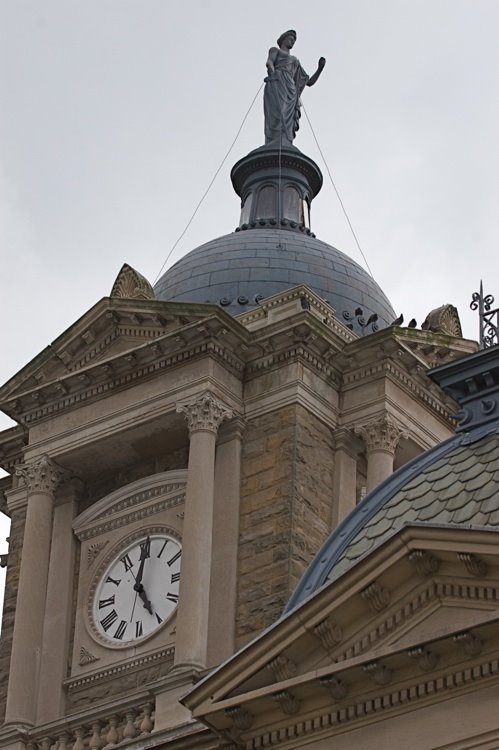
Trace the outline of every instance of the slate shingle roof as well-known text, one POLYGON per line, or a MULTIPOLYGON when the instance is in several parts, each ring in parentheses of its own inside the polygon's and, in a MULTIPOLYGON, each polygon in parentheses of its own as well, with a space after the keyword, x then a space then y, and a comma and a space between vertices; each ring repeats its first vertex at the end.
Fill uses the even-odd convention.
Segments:
POLYGON ((420 524, 499 528, 499 420, 459 434, 421 455, 392 475, 367 496, 332 534, 315 557, 288 603, 285 612, 289 611, 328 581, 335 579, 405 525, 420 524))

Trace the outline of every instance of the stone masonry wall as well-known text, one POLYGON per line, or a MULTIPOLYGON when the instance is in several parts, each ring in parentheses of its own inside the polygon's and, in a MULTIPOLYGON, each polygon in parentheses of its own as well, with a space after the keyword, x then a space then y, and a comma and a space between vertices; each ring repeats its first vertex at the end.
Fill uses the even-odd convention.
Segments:
POLYGON ((21 555, 26 515, 26 508, 13 512, 11 522, 7 572, 5 588, 2 628, 0 639, 0 723, 4 721, 5 713, 13 632, 20 568, 21 555))
POLYGON ((331 514, 333 449, 330 429, 300 406, 289 406, 249 421, 243 440, 240 521, 240 539, 238 569, 238 601, 236 619, 236 648, 240 647, 258 633, 278 619, 299 578, 328 533, 331 514))
POLYGON ((333 487, 333 470, 334 452, 332 431, 315 416, 299 405, 297 411, 295 469, 295 488, 293 500, 293 519, 291 540, 290 579, 289 595, 291 595, 299 580, 331 530, 333 487))

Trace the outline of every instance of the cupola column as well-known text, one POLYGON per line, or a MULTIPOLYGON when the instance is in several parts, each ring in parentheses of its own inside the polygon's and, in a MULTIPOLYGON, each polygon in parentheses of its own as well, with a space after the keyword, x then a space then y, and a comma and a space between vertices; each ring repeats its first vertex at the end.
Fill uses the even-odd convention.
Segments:
POLYGON ((39 669, 45 613, 52 526, 52 517, 55 491, 64 478, 63 472, 46 456, 40 456, 23 465, 17 466, 16 473, 27 494, 27 510, 22 550, 12 647, 5 722, 32 726, 36 719, 36 695, 39 677, 39 669))
POLYGON ((386 414, 377 419, 355 427, 354 432, 362 437, 366 445, 367 461, 367 492, 370 492, 393 472, 394 460, 396 448, 401 437, 405 434, 403 429, 389 416, 386 414))
POLYGON ((185 666, 189 665, 205 668, 208 664, 208 642, 210 607, 210 590, 213 574, 212 570, 215 515, 214 511, 215 493, 215 455, 217 432, 222 421, 232 418, 233 412, 208 391, 193 401, 178 405, 177 410, 185 415, 189 427, 190 441, 183 536, 182 566, 176 632, 175 664, 185 666))

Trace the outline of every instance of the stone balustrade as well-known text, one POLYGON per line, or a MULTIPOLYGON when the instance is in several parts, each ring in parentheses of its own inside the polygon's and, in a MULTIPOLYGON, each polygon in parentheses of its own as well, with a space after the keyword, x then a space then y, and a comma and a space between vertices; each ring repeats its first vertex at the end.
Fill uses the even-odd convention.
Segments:
POLYGON ((133 741, 151 734, 154 728, 154 700, 114 710, 107 715, 100 714, 93 720, 86 718, 84 723, 79 722, 77 718, 73 720, 69 718, 58 726, 53 724, 45 728, 45 732, 38 728, 30 731, 26 743, 27 750, 109 750, 116 747, 125 747, 133 741))

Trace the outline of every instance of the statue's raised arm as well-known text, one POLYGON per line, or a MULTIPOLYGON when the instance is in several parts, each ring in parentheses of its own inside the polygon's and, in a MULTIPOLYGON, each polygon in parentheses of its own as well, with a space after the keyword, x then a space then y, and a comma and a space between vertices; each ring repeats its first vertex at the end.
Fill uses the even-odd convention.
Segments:
POLYGON ((277 46, 270 49, 266 64, 268 74, 265 79, 264 102, 265 130, 265 144, 283 147, 291 145, 299 128, 300 110, 300 97, 305 86, 311 86, 316 83, 326 63, 324 56, 320 58, 316 72, 310 78, 305 72, 297 58, 289 53, 296 41, 297 36, 295 30, 288 30, 281 35, 277 41, 277 46))

